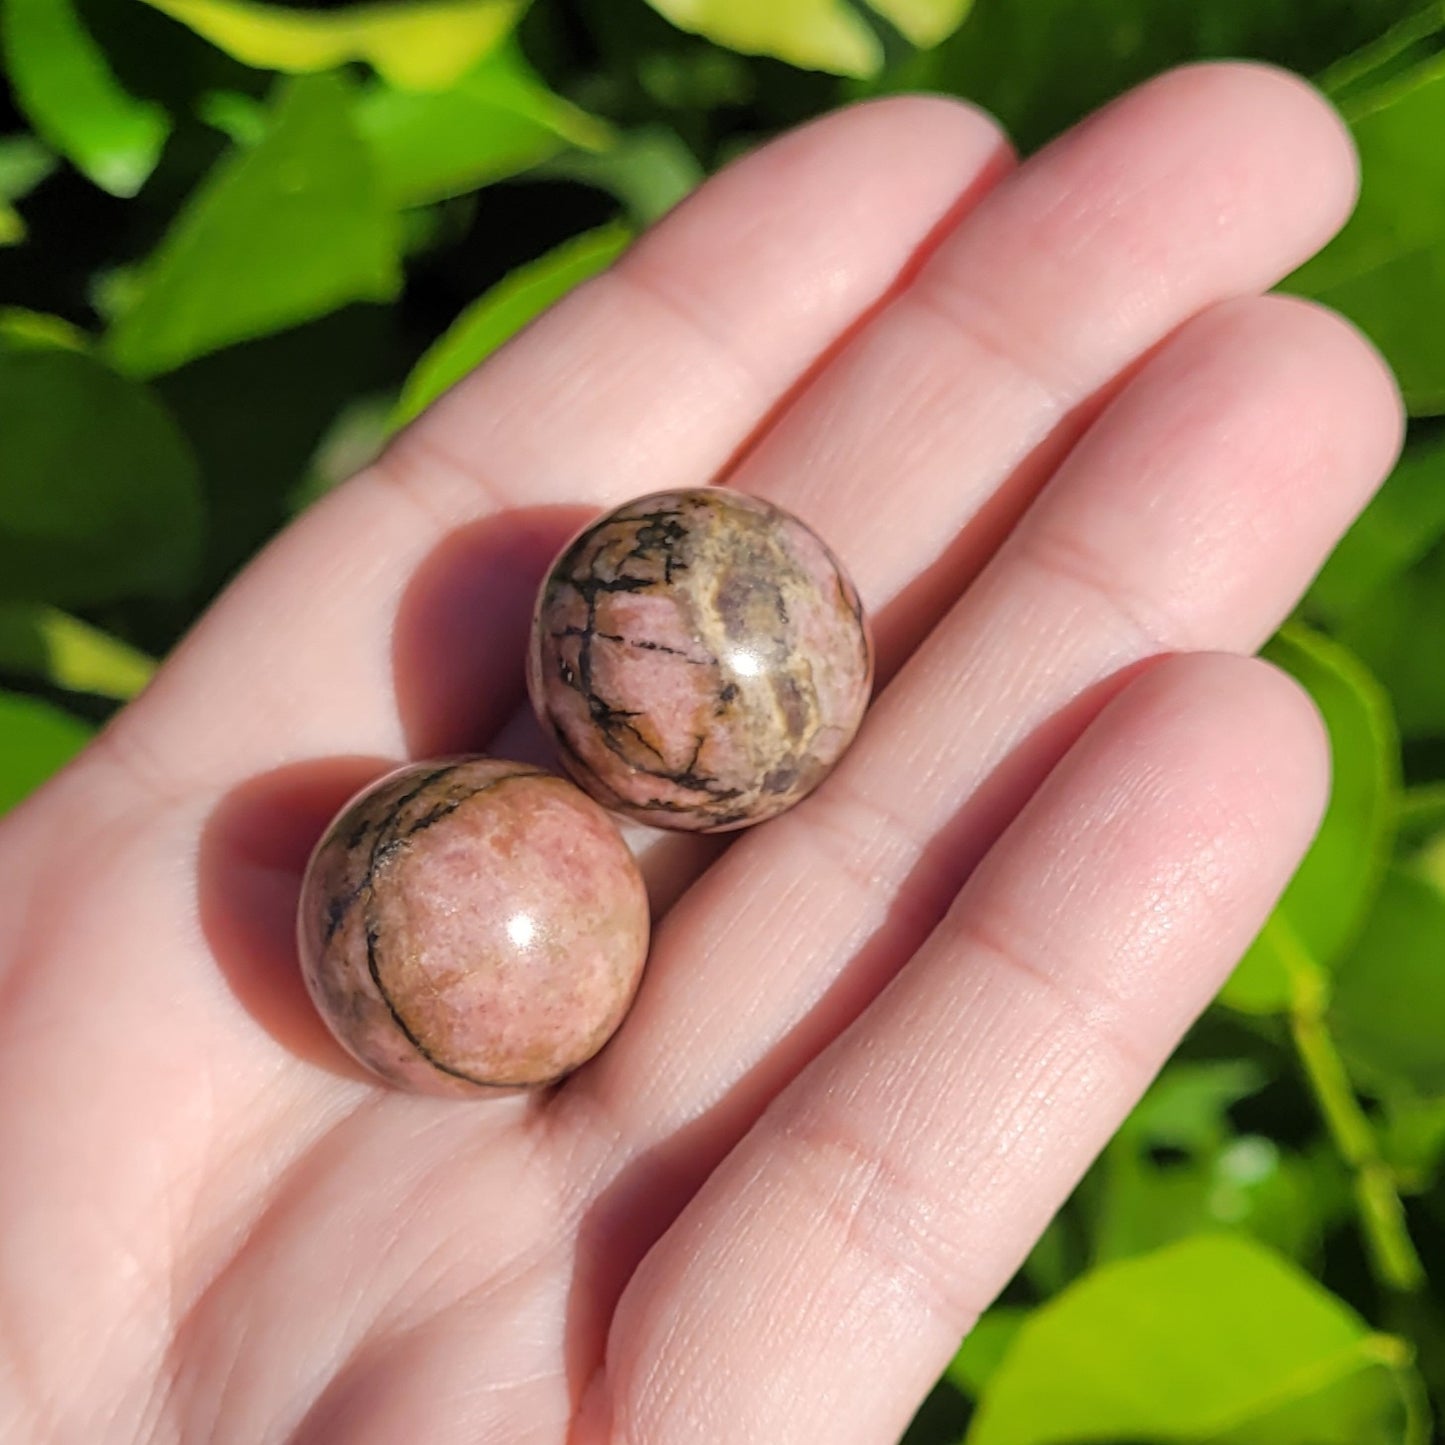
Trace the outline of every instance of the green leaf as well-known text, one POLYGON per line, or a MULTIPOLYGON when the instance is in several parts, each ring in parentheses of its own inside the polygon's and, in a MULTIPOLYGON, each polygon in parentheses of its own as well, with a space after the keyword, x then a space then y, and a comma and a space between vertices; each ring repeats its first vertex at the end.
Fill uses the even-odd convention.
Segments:
POLYGON ((1408 849, 1403 847, 1399 850, 1402 856, 1407 857, 1410 867, 1423 878, 1429 881, 1438 889, 1445 890, 1445 831, 1436 830, 1432 836, 1427 837, 1411 857, 1408 853, 1408 849))
POLYGON ((384 194, 393 205, 414 206, 462 194, 540 163, 569 145, 595 151, 611 143, 610 128, 550 91, 529 67, 516 47, 508 44, 487 57, 448 91, 410 92, 377 85, 361 97, 355 114, 360 131, 373 149, 384 194))
POLYGON ((57 162, 53 153, 33 136, 22 134, 0 138, 0 245, 16 244, 25 238, 26 230, 23 220, 12 204, 28 194, 55 170, 57 162))
POLYGON ((1434 199, 1445 185, 1445 149, 1438 142, 1445 129, 1445 57, 1435 56, 1385 84, 1366 91, 1343 106, 1361 156, 1362 188, 1356 209, 1339 236, 1286 282, 1287 288, 1339 309, 1370 335, 1394 367, 1412 415, 1437 414, 1445 410, 1445 333, 1434 321, 1445 305, 1445 216, 1434 199))
POLYGON ((49 144, 69 158, 95 184, 117 196, 134 196, 154 170, 170 131, 170 120, 160 106, 127 94, 113 75, 100 48, 78 17, 72 0, 3 0, 0 34, 15 95, 37 131, 49 144))
POLYGON ((230 154, 216 169, 185 208, 139 278, 139 297, 118 321, 109 339, 110 354, 121 369, 139 376, 156 375, 229 344, 277 331, 322 315, 354 300, 389 300, 399 290, 399 228, 382 195, 368 149, 352 125, 349 89, 339 77, 314 77, 290 83, 280 100, 270 134, 251 149, 230 154))
POLYGON ((21 199, 55 171, 58 162, 53 152, 32 135, 18 134, 0 138, 0 196, 7 200, 21 199))
POLYGON ((1398 741, 1388 696, 1349 649, 1297 623, 1282 629, 1263 654, 1296 677, 1311 692, 1329 732, 1333 763, 1332 795, 1317 838, 1283 896, 1272 919, 1223 990, 1220 1001, 1249 1014, 1283 1011, 1289 1004, 1291 970, 1300 967, 1301 956, 1312 966, 1328 971, 1358 934, 1379 889, 1394 838, 1399 792, 1398 741))
POLYGON ((0 672, 43 679, 56 687, 124 701, 133 697, 145 686, 156 669, 154 660, 118 639, 58 609, 32 604, 0 604, 0 672))
POLYGON ((1438 432, 1413 442, 1405 451, 1391 476, 1330 557, 1311 589, 1307 604, 1311 613, 1337 627, 1362 611, 1380 590, 1422 559, 1445 534, 1445 433, 1438 432))
MULTIPOLYGON (((1435 781, 1407 789, 1401 799, 1399 823, 1400 842, 1412 848, 1435 842, 1438 835, 1445 835, 1445 781, 1435 781)), ((1445 876, 1440 880, 1445 887, 1445 876)))
POLYGON ((0 812, 8 811, 62 767, 86 745, 92 731, 83 723, 57 708, 38 699, 7 692, 0 692, 0 812))
POLYGON ((53 152, 32 135, 18 134, 0 138, 0 198, 10 201, 21 199, 55 171, 58 162, 53 152))
POLYGON ((34 348, 45 350, 61 349, 84 351, 89 349, 90 339, 87 334, 62 318, 17 307, 0 307, 0 347, 12 350, 34 348))
POLYGON ((1397 1179, 1402 1192, 1423 1192, 1433 1186, 1445 1161, 1445 1097, 1424 1099, 1399 1091, 1391 1091, 1383 1101, 1384 1117, 1379 1136, 1382 1156, 1397 1179))
POLYGON ((359 473, 380 455, 391 436, 395 397, 389 393, 358 397, 342 409, 319 442, 306 473, 287 498, 287 510, 294 514, 313 504, 329 491, 359 473))
POLYGON ((1445 7, 1437 0, 1431 0, 1417 9, 1410 9, 1400 21, 1351 53, 1334 59, 1315 78, 1315 84, 1327 93, 1337 106, 1352 104, 1369 93, 1402 76, 1439 49, 1437 38, 1445 22, 1445 7))
MULTIPOLYGON (((193 443, 203 478, 207 524, 199 587, 208 593, 218 587, 289 519, 287 500, 301 480, 321 439, 352 397, 383 389, 394 394, 396 383, 396 317, 383 307, 348 307, 311 323, 200 359, 156 381, 156 391, 193 443)), ((149 644, 159 652, 165 643, 158 638, 149 644)))
MULTIPOLYGON (((856 76, 872 75, 883 66, 884 48, 872 24, 851 0, 649 0, 653 7, 681 29, 704 36, 715 43, 744 53, 770 55, 800 67, 856 76)), ((912 44, 924 48, 936 45, 963 23, 971 0, 866 0, 874 12, 912 44)))
POLYGON ((543 166, 543 173, 577 180, 611 192, 622 204, 639 230, 653 223, 702 183, 706 175, 693 153, 674 131, 664 126, 647 126, 627 133, 603 151, 567 151, 543 166))
POLYGON ((966 18, 973 0, 868 0, 870 7, 916 48, 925 49, 935 47, 956 31, 966 18))
POLYGON ((147 0, 152 5, 185 24, 242 63, 260 69, 300 74, 329 70, 351 61, 365 61, 394 86, 418 90, 443 89, 453 84, 510 33, 526 6, 526 0, 404 0, 400 3, 361 5, 321 12, 298 10, 243 0, 147 0))
POLYGON ((1056 1294, 1088 1265, 1080 1230, 1073 1227, 1070 1210, 1067 1206, 1055 1215, 1033 1246, 1019 1271, 1038 1295, 1044 1296, 1056 1294))
POLYGON ((754 70, 742 56, 710 45, 698 44, 662 50, 648 50, 637 57, 637 81, 649 100, 666 112, 693 111, 711 111, 724 107, 748 107, 757 97, 758 89, 754 70))
POLYGON ((260 143, 265 137, 269 128, 269 115, 263 103, 254 96, 230 90, 215 90, 204 93, 197 101, 196 114, 199 119, 224 135, 238 147, 247 148, 260 143))
POLYGON ((1268 1137, 1247 1134, 1195 1152, 1183 1161, 1157 1162, 1148 1153, 1116 1139, 1097 1170, 1097 1197, 1093 1213, 1094 1262, 1100 1263, 1131 1257, 1209 1229, 1236 1228, 1292 1257, 1310 1258, 1316 1253, 1328 1220, 1318 1198, 1312 1171, 1299 1157, 1285 1153, 1268 1137))
POLYGON ((1209 1158, 1204 1220, 1211 1226, 1226 1226, 1245 1231, 1254 1239, 1286 1255, 1310 1263, 1316 1262, 1327 1231, 1352 1211, 1348 1175, 1335 1153, 1325 1148, 1313 1159, 1284 1150, 1268 1136, 1247 1134, 1236 1137, 1209 1158))
POLYGON ((1371 597, 1370 606, 1363 608, 1340 628, 1340 636, 1370 667, 1391 694, 1401 732, 1408 738, 1445 736, 1445 669, 1442 665, 1438 627, 1422 626, 1422 619, 1437 619, 1445 606, 1445 542, 1440 542, 1418 563, 1371 597))
POLYGON ((1262 1069, 1246 1059, 1170 1063, 1123 1125, 1090 1176, 1089 1197, 1095 1261, 1128 1257, 1206 1229, 1233 1225, 1292 1255, 1306 1255, 1317 1245, 1325 1220, 1314 1206, 1312 1173, 1300 1157, 1283 1153, 1270 1138, 1235 1134, 1227 1111, 1231 1105, 1256 1092, 1267 1082, 1262 1069))
POLYGON ((1096 1269, 1030 1316, 988 1383, 967 1438, 969 1445, 1048 1445, 1052 1442, 1113 1440, 1253 1442, 1308 1441, 1313 1445, 1356 1445, 1398 1438, 1398 1409, 1382 1364, 1398 1364, 1399 1342, 1373 1335, 1349 1307, 1279 1256, 1239 1237, 1205 1234, 1145 1256, 1096 1269))
MULTIPOLYGON (((1445 334, 1428 323, 1436 308, 1445 305, 1445 226, 1440 233, 1407 252, 1360 258, 1358 270, 1321 277, 1311 271, 1289 278, 1281 288, 1319 301, 1353 321, 1381 351, 1394 371, 1410 416, 1445 415, 1445 334)), ((1415 184, 1427 190, 1445 185, 1444 168, 1394 182, 1398 191, 1415 184)), ((1379 166, 1364 171, 1379 187, 1379 166)), ((1432 124, 1445 127, 1444 104, 1432 124)), ((1347 240, 1353 245, 1358 238, 1352 234, 1347 240)))
POLYGON ((1021 148, 1030 151, 1121 91, 1174 64, 1206 58, 1248 58, 1273 61, 1308 74, 1362 44, 1417 7, 1419 0, 1195 0, 1165 4, 1158 0, 976 0, 962 27, 938 49, 906 61, 886 78, 889 89, 939 89, 966 96, 998 115, 1021 148))
POLYGON ((1445 1097, 1445 890, 1418 871, 1396 866, 1387 875, 1378 902, 1362 934, 1337 971, 1329 1016, 1330 1026, 1352 1070, 1364 1082, 1383 1091, 1402 1085, 1423 1097, 1445 1097))
POLYGON ((1223 1147, 1230 1134, 1226 1112, 1230 1106, 1259 1091, 1266 1081, 1261 1067, 1246 1058, 1196 1062, 1172 1061, 1151 1086, 1119 1131, 1119 1141, 1167 1146, 1196 1152, 1223 1147))
POLYGON ((1017 1307, 993 1306, 978 1319, 947 1369, 947 1377, 967 1395, 975 1399, 981 1394, 989 1379, 996 1371, 1028 1318, 1029 1311, 1017 1307))
POLYGON ((631 237, 628 228, 614 223, 574 238, 531 263, 516 270, 477 300, 423 356, 405 384, 394 419, 398 426, 410 421, 541 312, 585 280, 601 271, 621 253, 631 237))
POLYGON ((0 599, 81 605, 140 595, 176 595, 191 581, 201 540, 201 506, 195 465, 188 446, 165 409, 146 388, 115 375, 89 355, 71 350, 0 349, 0 562, 0 599))

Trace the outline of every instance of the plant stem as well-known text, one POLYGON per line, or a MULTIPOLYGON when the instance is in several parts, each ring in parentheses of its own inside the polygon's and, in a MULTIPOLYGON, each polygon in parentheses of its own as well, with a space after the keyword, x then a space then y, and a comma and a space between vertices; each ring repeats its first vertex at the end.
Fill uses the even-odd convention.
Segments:
POLYGON ((1409 1235, 1392 1171, 1380 1156, 1373 1130, 1351 1087, 1337 1049, 1321 1017, 1292 1009, 1289 1021, 1295 1046, 1312 1090, 1338 1151, 1353 1172, 1353 1186, 1363 1228, 1381 1282, 1395 1292, 1412 1293, 1424 1284, 1424 1271, 1409 1235))
POLYGON ((1296 1051, 1333 1142, 1352 1173, 1354 1195, 1372 1263, 1379 1282, 1394 1295, 1414 1295, 1426 1283, 1424 1270, 1408 1229, 1394 1174, 1383 1158, 1373 1126, 1361 1106, 1325 1019, 1329 983, 1285 919, 1275 916, 1270 925, 1289 973, 1291 988, 1289 1024, 1296 1051))
POLYGON ((1428 1445, 1432 1437, 1433 1413, 1425 1382, 1409 1360, 1396 1361, 1391 1365, 1392 1375, 1400 1392, 1403 1415, 1402 1445, 1428 1445))

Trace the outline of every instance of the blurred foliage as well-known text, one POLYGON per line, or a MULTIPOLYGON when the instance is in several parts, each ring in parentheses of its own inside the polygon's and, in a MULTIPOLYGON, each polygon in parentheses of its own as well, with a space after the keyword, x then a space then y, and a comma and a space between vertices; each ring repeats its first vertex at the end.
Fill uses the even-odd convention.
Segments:
POLYGON ((1430 1280, 1445 1271, 1445 426, 1445 58, 1445 5, 1378 0, 718 0, 421 0, 310 6, 240 0, 0 0, 6 93, 0 145, 0 807, 10 807, 72 755, 263 541, 548 304, 613 260, 629 238, 730 157, 773 132, 855 96, 922 86, 966 96, 998 112, 1025 148, 1038 146, 1093 106, 1170 63, 1219 55, 1268 59, 1317 78, 1343 108, 1365 161, 1360 208, 1337 240, 1286 284, 1343 310, 1380 344, 1402 379, 1413 420, 1403 461, 1269 650, 1319 701, 1335 754, 1336 792, 1316 846, 1250 955, 967 1342, 908 1432, 913 1444, 1034 1445, 1061 1441, 1422 1442, 1433 1437, 1431 1398, 1445 1402, 1445 1323, 1430 1280))

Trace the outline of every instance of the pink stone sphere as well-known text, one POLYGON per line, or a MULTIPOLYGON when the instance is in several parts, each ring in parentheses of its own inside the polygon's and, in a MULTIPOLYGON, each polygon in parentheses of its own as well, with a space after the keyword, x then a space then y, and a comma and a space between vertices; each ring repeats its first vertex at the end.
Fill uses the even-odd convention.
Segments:
POLYGON ((765 501, 723 488, 702 488, 653 494, 625 504, 586 528, 566 547, 541 586, 527 670, 532 702, 571 776, 599 802, 632 820, 667 828, 708 832, 739 828, 771 818, 797 803, 822 781, 852 741, 870 700, 873 649, 858 594, 836 557, 804 522, 765 501))
POLYGON ((303 883, 298 918, 299 951, 306 988, 333 1034, 354 1057, 384 1079, 403 1089, 445 1096, 550 1085, 592 1057, 617 1029, 634 997, 648 952, 649 914, 644 882, 616 826, 603 810, 569 783, 528 765, 484 757, 411 764, 367 786, 342 809, 313 852, 303 883))

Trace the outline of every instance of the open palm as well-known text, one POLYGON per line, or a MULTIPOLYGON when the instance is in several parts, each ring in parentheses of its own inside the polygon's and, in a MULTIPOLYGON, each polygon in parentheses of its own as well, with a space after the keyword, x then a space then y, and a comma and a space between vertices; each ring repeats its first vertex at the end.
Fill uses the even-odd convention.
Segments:
POLYGON ((7 1441, 450 1442, 884 1442, 892 1437, 1257 928, 1312 832, 1326 784, 1322 734, 1298 690, 1247 654, 1275 627, 1391 461, 1401 425, 1392 384, 1371 350, 1334 316, 1260 293, 1320 246, 1349 210, 1355 181, 1348 141, 1331 113, 1298 81, 1229 65, 1176 72, 1128 96, 1019 169, 987 119, 943 99, 893 98, 830 116, 734 165, 423 417, 377 465, 317 506, 250 567, 97 745, 0 828, 0 1433, 7 1441), (849 566, 876 621, 882 691, 855 747, 823 788, 794 812, 722 846, 685 838, 641 840, 661 919, 636 1009, 603 1055, 551 1093, 468 1104, 395 1094, 358 1075, 309 1009, 290 942, 301 865, 326 819, 354 787, 403 757, 536 748, 518 713, 530 600, 553 549, 581 519, 630 495, 715 479, 770 497, 812 522, 849 566))

